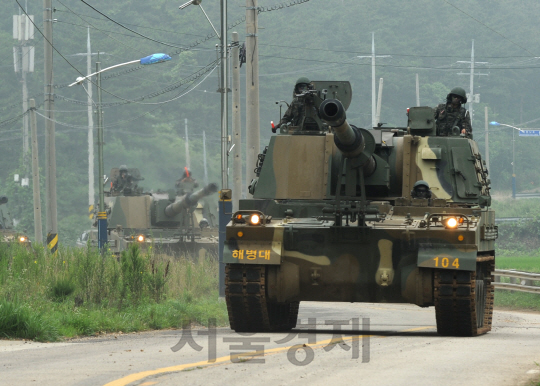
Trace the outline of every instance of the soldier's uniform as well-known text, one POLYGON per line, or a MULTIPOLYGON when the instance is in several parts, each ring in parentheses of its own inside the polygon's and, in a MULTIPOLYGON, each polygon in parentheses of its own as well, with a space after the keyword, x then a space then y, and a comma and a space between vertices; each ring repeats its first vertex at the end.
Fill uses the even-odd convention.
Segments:
POLYGON ((131 189, 137 188, 134 182, 134 178, 128 173, 128 169, 123 164, 120 168, 119 173, 115 179, 112 185, 112 192, 119 193, 123 193, 126 188, 131 189))
POLYGON ((437 135, 450 135, 452 127, 456 126, 460 128, 460 130, 465 129, 468 135, 472 133, 472 128, 469 114, 467 110, 463 107, 456 109, 449 103, 445 104, 440 104, 435 108, 434 118, 436 119, 437 135))
POLYGON ((290 123, 291 126, 300 126, 302 123, 302 121, 306 114, 306 105, 305 101, 301 100, 295 95, 301 93, 303 87, 303 90, 307 90, 310 84, 310 80, 306 77, 301 77, 296 82, 293 95, 293 99, 291 103, 280 121, 277 127, 278 129, 281 125, 290 123))
POLYGON ((279 124, 285 124, 290 122, 292 126, 299 126, 300 123, 305 114, 305 104, 300 101, 298 97, 294 97, 289 107, 284 114, 279 124))
POLYGON ((458 108, 454 107, 451 100, 452 96, 459 96, 462 100, 463 104, 467 102, 465 91, 462 88, 456 87, 447 95, 447 104, 440 104, 435 108, 434 117, 436 121, 437 135, 442 136, 451 135, 453 127, 457 126, 461 132, 464 128, 468 137, 472 133, 472 129, 469 112, 460 105, 458 108))

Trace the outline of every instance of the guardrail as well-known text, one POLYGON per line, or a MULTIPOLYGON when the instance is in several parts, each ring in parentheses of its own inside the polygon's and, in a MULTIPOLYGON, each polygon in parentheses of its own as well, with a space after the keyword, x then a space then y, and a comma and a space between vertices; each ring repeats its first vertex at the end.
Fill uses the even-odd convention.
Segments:
POLYGON ((495 223, 514 222, 527 221, 534 220, 534 218, 530 217, 499 217, 495 219, 495 223))
POLYGON ((532 293, 540 293, 540 285, 532 285, 536 282, 540 283, 540 273, 534 273, 512 270, 504 270, 496 269, 494 272, 495 279, 494 286, 497 289, 511 290, 516 291, 532 293), (507 277, 512 279, 515 281, 517 278, 518 283, 510 283, 500 282, 500 277, 507 277))
POLYGON ((535 198, 540 197, 540 193, 536 192, 534 193, 516 193, 516 198, 535 198))

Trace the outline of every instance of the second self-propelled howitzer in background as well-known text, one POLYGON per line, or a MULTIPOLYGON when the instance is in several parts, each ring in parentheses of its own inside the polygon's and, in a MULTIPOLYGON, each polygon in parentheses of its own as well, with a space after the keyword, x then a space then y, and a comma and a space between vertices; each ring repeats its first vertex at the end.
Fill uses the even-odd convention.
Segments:
POLYGON ((259 158, 256 178, 249 187, 254 198, 241 201, 227 228, 223 260, 226 264, 225 293, 231 326, 235 331, 267 331, 288 330, 295 326, 300 301, 317 301, 411 303, 423 307, 434 306, 439 335, 475 336, 491 330, 493 299, 494 242, 497 237, 494 212, 490 208, 489 179, 476 142, 462 135, 436 136, 433 109, 426 107, 411 108, 407 116, 407 125, 402 127, 362 129, 348 123, 345 112, 351 101, 351 89, 348 82, 312 82, 315 90, 311 106, 317 108, 317 118, 301 126, 282 126, 259 158), (422 197, 415 192, 418 186, 429 189, 422 197))
MULTIPOLYGON (((217 217, 215 211, 211 206, 211 200, 205 201, 203 206, 201 203, 205 197, 209 196, 217 191, 217 185, 212 183, 196 191, 178 197, 174 192, 164 193, 138 192, 132 192, 128 195, 110 194, 105 199, 108 215, 108 247, 115 253, 119 253, 127 249, 130 244, 136 243, 143 248, 152 246, 157 251, 161 250, 167 253, 178 253, 199 254, 207 252, 217 253, 217 217)), ((130 173, 137 175, 139 171, 131 169, 130 173)))
POLYGON ((6 196, 0 196, 0 243, 5 243, 14 244, 16 243, 25 245, 26 247, 30 247, 30 241, 26 233, 15 230, 13 225, 13 221, 7 207, 8 199, 6 196))

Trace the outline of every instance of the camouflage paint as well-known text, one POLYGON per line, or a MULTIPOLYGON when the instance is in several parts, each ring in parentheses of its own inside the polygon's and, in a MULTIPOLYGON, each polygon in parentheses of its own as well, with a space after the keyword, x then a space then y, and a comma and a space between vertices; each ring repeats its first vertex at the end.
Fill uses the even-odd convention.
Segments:
MULTIPOLYGON (((339 180, 342 207, 352 200, 361 201, 362 184, 358 166, 353 158, 347 159, 342 180, 337 176, 342 159, 331 132, 283 134, 272 137, 255 188, 253 200, 240 200, 240 209, 261 211, 272 218, 271 223, 255 226, 230 222, 227 227, 225 247, 225 263, 230 264, 267 264, 268 299, 281 302, 309 300, 313 301, 402 302, 424 306, 433 305, 433 269, 475 271, 477 261, 494 255, 494 244, 497 234, 493 212, 489 206, 489 181, 475 142, 465 137, 434 137, 434 123, 416 122, 413 115, 407 128, 369 130, 375 141, 374 158, 377 166, 373 174, 364 176, 364 184, 371 207, 376 207, 377 220, 366 217, 365 226, 356 221, 337 220, 332 213, 322 209, 335 206, 336 188, 339 180), (422 179, 429 183, 433 196, 431 200, 411 199, 410 192, 415 182, 422 179), (272 250, 272 258, 263 262, 259 259, 241 260, 233 256, 236 250, 272 250), (468 220, 454 229, 448 229, 440 222, 426 224, 426 218, 452 216, 463 216, 468 220)), ((432 114, 432 110, 423 107, 420 116, 432 114)))

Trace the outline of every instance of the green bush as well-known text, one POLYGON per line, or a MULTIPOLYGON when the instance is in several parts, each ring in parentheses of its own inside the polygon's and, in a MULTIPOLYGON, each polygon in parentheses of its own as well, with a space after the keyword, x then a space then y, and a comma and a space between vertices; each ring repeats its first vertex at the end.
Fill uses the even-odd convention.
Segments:
POLYGON ((55 341, 59 337, 57 328, 43 317, 43 315, 34 311, 29 307, 18 303, 5 300, 0 300, 0 335, 7 338, 20 338, 44 341, 55 341))
POLYGON ((50 294, 51 299, 55 301, 63 301, 75 291, 76 287, 75 283, 71 279, 63 278, 59 278, 61 279, 54 280, 51 285, 50 294))
POLYGON ((128 299, 135 305, 139 304, 143 293, 144 285, 144 280, 147 268, 146 262, 143 256, 141 255, 139 246, 135 243, 130 246, 129 250, 122 252, 121 257, 122 288, 121 299, 128 299))

